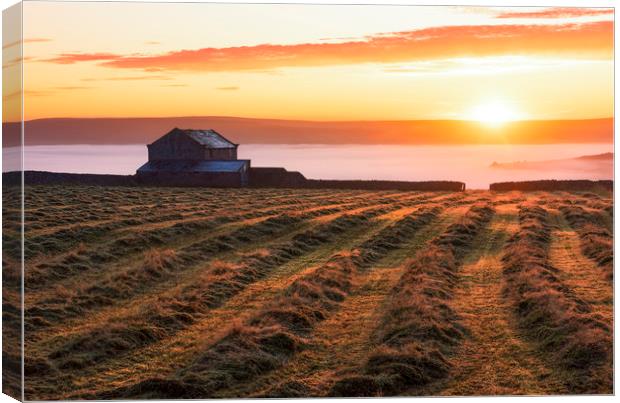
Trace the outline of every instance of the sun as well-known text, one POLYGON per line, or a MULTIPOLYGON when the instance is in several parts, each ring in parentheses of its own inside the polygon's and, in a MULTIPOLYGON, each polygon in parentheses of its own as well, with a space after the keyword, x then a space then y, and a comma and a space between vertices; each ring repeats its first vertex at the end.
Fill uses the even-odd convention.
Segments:
POLYGON ((493 127, 497 127, 502 125, 507 122, 517 120, 521 117, 518 111, 510 105, 501 101, 491 101, 476 106, 468 113, 467 118, 484 124, 493 127))

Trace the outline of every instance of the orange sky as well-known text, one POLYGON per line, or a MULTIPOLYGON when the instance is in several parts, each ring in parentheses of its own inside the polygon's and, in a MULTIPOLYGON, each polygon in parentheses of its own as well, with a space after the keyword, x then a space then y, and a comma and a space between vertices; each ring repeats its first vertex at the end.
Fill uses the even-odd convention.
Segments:
MULTIPOLYGON (((74 3, 28 2, 24 4, 25 118, 63 117, 164 116, 218 115, 269 118, 326 120, 484 119, 484 115, 502 116, 506 119, 581 119, 613 116, 613 10, 577 8, 499 8, 388 6, 249 5, 221 4, 74 3)), ((19 68, 12 54, 18 46, 4 40, 4 73, 19 68)), ((9 87, 3 94, 5 104, 19 101, 9 87)))

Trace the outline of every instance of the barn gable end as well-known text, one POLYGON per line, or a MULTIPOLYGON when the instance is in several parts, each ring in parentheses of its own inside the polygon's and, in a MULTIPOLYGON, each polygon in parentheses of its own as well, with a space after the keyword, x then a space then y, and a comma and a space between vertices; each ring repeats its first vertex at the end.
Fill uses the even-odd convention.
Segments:
POLYGON ((220 134, 213 130, 205 130, 181 129, 175 128, 157 140, 147 146, 148 150, 149 161, 176 160, 237 160, 237 149, 238 145, 231 142, 220 134))

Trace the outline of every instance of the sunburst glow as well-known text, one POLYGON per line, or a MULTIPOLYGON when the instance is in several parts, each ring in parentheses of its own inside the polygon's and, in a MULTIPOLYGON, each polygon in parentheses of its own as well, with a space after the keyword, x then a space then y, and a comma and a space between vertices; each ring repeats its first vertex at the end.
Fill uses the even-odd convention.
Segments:
POLYGON ((507 122, 522 119, 522 115, 513 106, 501 101, 491 101, 476 106, 468 113, 467 118, 471 120, 477 121, 489 126, 496 127, 501 125, 507 122))

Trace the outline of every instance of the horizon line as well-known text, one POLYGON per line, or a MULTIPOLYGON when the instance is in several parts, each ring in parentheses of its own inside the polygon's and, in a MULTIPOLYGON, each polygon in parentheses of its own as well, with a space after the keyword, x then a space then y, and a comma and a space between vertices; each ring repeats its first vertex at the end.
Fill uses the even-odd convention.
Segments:
MULTIPOLYGON (((327 123, 344 123, 397 122, 457 122, 480 123, 480 121, 473 119, 374 119, 370 120, 368 119, 330 120, 309 119, 293 118, 246 117, 242 116, 218 115, 200 115, 178 116, 118 116, 96 117, 46 117, 15 121, 2 121, 3 124, 30 122, 45 120, 81 120, 114 119, 120 120, 123 119, 188 119, 221 118, 234 119, 257 120, 292 121, 304 122, 327 123)), ((580 118, 570 118, 564 119, 560 118, 538 119, 518 119, 506 121, 502 124, 507 124, 523 122, 543 122, 576 121, 613 120, 615 116, 608 116, 606 117, 580 118)))

